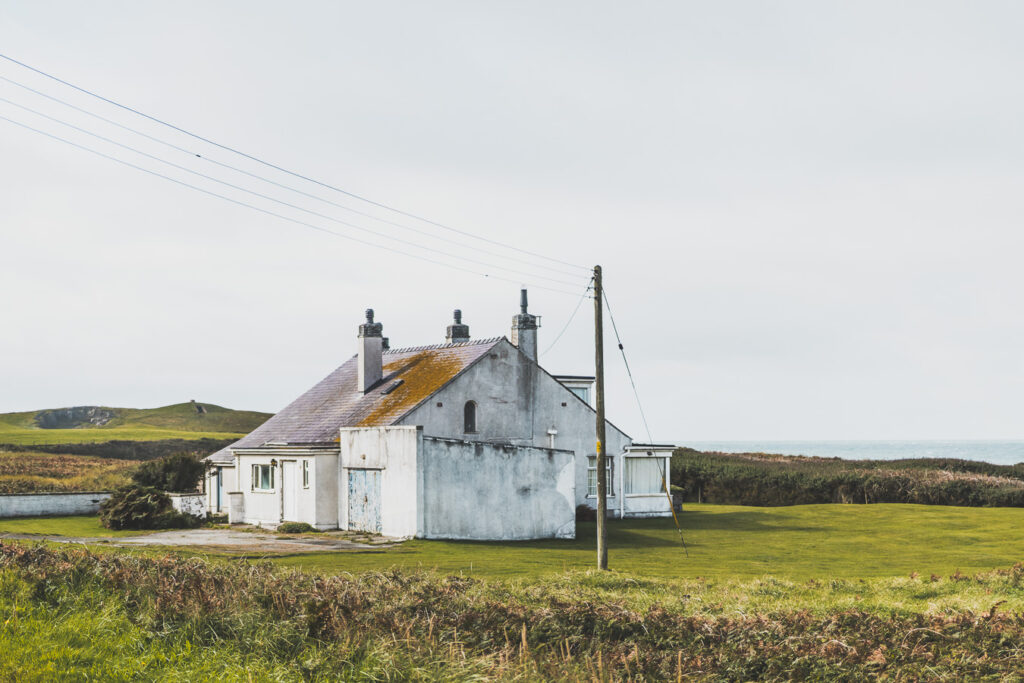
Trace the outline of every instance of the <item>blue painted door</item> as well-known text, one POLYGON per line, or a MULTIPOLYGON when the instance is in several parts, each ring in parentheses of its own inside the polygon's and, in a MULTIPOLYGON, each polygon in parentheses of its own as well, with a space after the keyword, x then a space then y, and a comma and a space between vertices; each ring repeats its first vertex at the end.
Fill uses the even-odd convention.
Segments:
POLYGON ((380 470, 360 469, 348 469, 348 530, 365 531, 377 533, 381 532, 381 492, 380 470))

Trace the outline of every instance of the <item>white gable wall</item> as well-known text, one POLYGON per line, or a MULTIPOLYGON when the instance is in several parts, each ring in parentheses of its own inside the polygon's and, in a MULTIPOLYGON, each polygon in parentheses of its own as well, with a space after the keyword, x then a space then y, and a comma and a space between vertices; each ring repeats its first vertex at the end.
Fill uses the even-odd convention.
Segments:
MULTIPOLYGON (((498 343, 490 352, 399 422, 406 425, 422 425, 424 435, 479 441, 487 441, 546 447, 550 446, 549 429, 557 429, 553 447, 575 452, 575 503, 596 507, 595 499, 587 497, 587 456, 596 454, 595 413, 587 404, 522 354, 518 349, 506 340, 498 343), (477 403, 476 433, 465 433, 463 408, 468 400, 477 403)), ((616 481, 621 465, 621 454, 632 441, 629 437, 609 423, 607 427, 607 454, 615 458, 616 481)), ((620 491, 615 486, 616 496, 609 498, 609 509, 618 509, 620 491)))
POLYGON ((408 427, 386 427, 344 428, 340 430, 340 451, 336 482, 338 519, 340 528, 349 529, 349 484, 351 470, 372 470, 379 472, 380 486, 379 515, 382 535, 396 537, 411 537, 417 535, 418 506, 422 498, 418 491, 417 454, 421 447, 422 433, 416 426, 408 427))

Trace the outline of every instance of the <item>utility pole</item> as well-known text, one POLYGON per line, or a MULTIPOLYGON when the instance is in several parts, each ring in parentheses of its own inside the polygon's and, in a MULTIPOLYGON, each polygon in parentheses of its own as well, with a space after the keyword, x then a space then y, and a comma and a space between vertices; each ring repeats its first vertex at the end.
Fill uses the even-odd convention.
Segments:
POLYGON ((603 305, 602 270, 600 264, 593 268, 594 276, 595 326, 596 426, 597 511, 597 542, 598 570, 608 570, 608 555, 606 537, 607 491, 606 447, 604 370, 603 363, 603 305))

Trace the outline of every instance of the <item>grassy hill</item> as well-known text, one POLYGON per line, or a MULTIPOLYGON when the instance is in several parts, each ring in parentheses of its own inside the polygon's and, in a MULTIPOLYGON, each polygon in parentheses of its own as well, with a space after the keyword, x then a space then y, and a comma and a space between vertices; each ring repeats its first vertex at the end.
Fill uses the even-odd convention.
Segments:
POLYGON ((138 409, 89 406, 0 414, 0 444, 26 445, 98 443, 116 440, 127 441, 150 441, 172 439, 229 439, 248 433, 268 419, 271 414, 252 411, 238 411, 211 404, 190 402, 149 409, 138 409))

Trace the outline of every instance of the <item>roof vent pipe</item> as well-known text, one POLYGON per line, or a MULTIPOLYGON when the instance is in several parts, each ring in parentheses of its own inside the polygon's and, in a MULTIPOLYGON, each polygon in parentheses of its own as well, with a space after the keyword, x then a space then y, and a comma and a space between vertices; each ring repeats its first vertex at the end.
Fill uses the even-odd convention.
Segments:
POLYGON ((447 327, 446 339, 446 343, 454 343, 467 342, 471 339, 468 325, 462 324, 462 314, 461 310, 457 309, 453 313, 453 324, 447 327))
POLYGON ((366 309, 366 322, 359 326, 357 368, 358 366, 357 387, 359 392, 366 393, 379 383, 383 376, 382 357, 384 341, 382 335, 382 324, 374 322, 374 309, 366 309))

